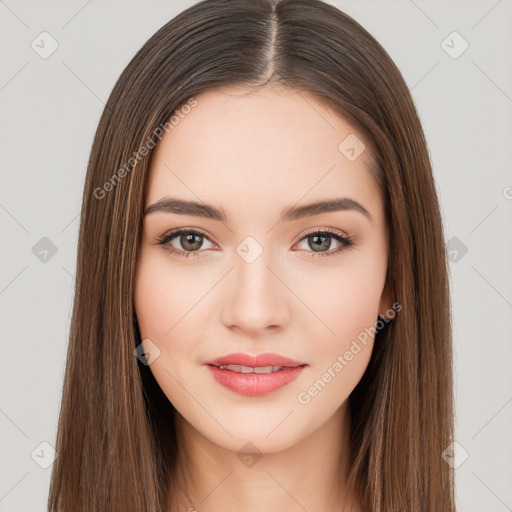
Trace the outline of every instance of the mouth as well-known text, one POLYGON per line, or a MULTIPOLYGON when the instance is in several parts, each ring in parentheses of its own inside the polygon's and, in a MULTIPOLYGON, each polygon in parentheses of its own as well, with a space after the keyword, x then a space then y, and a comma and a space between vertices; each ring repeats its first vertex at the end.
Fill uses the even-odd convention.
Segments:
POLYGON ((296 379, 309 364, 293 360, 286 357, 268 353, 257 356, 237 353, 203 363, 205 364, 216 381, 226 388, 239 394, 247 396, 263 396, 278 390, 296 379))

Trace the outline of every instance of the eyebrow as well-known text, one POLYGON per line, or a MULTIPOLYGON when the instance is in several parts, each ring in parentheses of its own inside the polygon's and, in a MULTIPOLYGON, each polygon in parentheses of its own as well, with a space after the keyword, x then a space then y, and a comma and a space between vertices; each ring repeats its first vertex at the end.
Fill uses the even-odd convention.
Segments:
MULTIPOLYGON (((293 221, 308 217, 330 212, 351 210, 359 212, 365 216, 373 225, 375 222, 368 210, 358 202, 350 198, 335 198, 337 199, 323 200, 299 206, 288 207, 282 211, 279 220, 286 222, 293 221)), ((209 204, 168 197, 164 197, 155 203, 147 207, 144 216, 157 212, 170 213, 202 217, 222 222, 227 222, 227 217, 225 213, 222 209, 209 204)))

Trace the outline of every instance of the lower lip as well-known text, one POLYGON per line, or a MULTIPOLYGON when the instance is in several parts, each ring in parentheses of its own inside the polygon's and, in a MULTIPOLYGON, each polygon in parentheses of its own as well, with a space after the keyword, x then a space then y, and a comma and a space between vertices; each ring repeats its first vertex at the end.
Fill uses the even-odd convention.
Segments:
POLYGON ((249 396, 263 396, 279 389, 298 378, 299 374, 305 369, 306 365, 294 367, 286 367, 277 372, 265 374, 246 374, 224 369, 220 369, 212 365, 207 365, 210 371, 217 382, 229 389, 242 395, 249 396))

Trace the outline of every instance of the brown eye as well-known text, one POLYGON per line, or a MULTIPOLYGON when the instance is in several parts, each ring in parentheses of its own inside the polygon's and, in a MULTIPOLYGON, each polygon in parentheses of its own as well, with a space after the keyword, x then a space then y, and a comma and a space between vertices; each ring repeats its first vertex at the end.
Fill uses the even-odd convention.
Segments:
POLYGON ((179 241, 184 250, 196 251, 200 249, 203 242, 203 238, 202 235, 192 234, 186 234, 179 236, 179 241))
POLYGON ((160 238, 157 245, 161 245, 168 251, 177 256, 189 257, 190 256, 197 257, 200 249, 204 249, 203 244, 207 241, 211 244, 209 248, 213 247, 212 243, 206 235, 196 230, 180 228, 172 231, 160 238))
POLYGON ((329 230, 322 230, 320 231, 312 232, 303 237, 299 243, 306 243, 307 247, 303 247, 306 251, 311 253, 310 256, 328 256, 336 254, 344 250, 354 246, 354 242, 351 238, 329 230), (332 248, 333 240, 337 242, 338 247, 333 250, 328 250, 332 248))
POLYGON ((307 237, 309 247, 310 247, 316 252, 320 252, 324 250, 329 250, 332 242, 332 237, 324 235, 320 235, 314 234, 316 235, 311 235, 307 237))
MULTIPOLYGON (((172 254, 181 257, 198 257, 202 251, 201 249, 206 249, 214 247, 209 237, 200 231, 193 229, 180 228, 169 232, 158 240, 157 245, 161 245, 172 254), (205 242, 210 243, 209 247, 203 247, 205 242)), ((355 244, 352 238, 330 230, 319 230, 306 234, 299 242, 299 244, 305 242, 308 246, 302 248, 311 256, 328 256, 337 254, 346 249, 353 247, 355 244), (330 250, 334 240, 339 245, 334 250, 330 250)))

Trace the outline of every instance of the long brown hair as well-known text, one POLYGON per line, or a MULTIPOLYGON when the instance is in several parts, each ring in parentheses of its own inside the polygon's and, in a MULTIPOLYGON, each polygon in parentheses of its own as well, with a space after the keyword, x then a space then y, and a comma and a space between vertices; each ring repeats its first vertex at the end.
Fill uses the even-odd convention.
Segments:
POLYGON ((151 153, 159 134, 173 128, 168 119, 178 118, 196 94, 228 85, 258 87, 277 82, 296 91, 310 94, 337 112, 362 134, 374 154, 370 171, 379 184, 385 199, 390 244, 387 280, 402 311, 378 333, 369 367, 348 400, 352 414, 350 483, 358 490, 365 512, 455 511, 452 469, 441 456, 453 439, 452 352, 449 286, 442 221, 425 138, 411 95, 401 73, 381 45, 352 18, 322 0, 203 0, 185 10, 158 30, 141 48, 121 74, 107 102, 93 142, 84 189, 79 234, 75 294, 54 462, 48 502, 49 512, 163 511, 168 501, 168 484, 176 467, 178 441, 174 427, 174 409, 147 368, 133 353, 141 341, 134 306, 134 284, 151 153))

